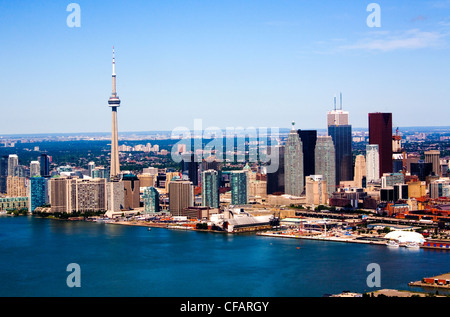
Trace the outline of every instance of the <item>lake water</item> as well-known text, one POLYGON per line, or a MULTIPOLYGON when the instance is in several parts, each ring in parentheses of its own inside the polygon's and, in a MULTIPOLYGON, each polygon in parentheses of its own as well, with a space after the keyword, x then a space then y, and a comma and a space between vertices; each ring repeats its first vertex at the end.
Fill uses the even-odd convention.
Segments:
POLYGON ((75 221, 63 221, 23 216, 16 217, 0 216, 0 296, 63 296, 68 296, 199 297, 317 297, 349 290, 355 292, 373 291, 380 288, 370 288, 366 281, 369 274, 366 267, 371 263, 377 263, 381 270, 381 288, 409 289, 407 283, 426 277, 450 272, 450 252, 421 249, 417 250, 360 244, 275 238, 258 236, 254 234, 234 235, 154 228, 150 231, 145 227, 128 226, 75 221), (77 263, 80 268, 81 287, 68 287, 66 280, 71 272, 66 269, 70 263, 77 263))

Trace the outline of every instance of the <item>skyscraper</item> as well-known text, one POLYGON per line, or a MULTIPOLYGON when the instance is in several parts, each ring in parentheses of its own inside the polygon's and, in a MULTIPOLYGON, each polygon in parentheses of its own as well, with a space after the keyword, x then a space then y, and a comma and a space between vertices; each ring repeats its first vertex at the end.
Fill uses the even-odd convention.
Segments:
POLYGON ((7 188, 8 160, 8 156, 6 155, 4 155, 0 157, 0 193, 5 193, 7 192, 7 188))
POLYGON ((367 182, 379 180, 381 177, 380 178, 379 167, 379 146, 376 144, 369 145, 371 144, 367 145, 366 146, 366 178, 367 182))
POLYGON ((169 184, 169 209, 170 213, 174 216, 179 216, 183 215, 183 209, 194 206, 194 201, 193 186, 192 182, 184 180, 176 180, 172 179, 169 184))
POLYGON ((366 177, 367 170, 366 169, 366 160, 364 155, 357 155, 355 159, 355 167, 354 178, 355 186, 358 187, 363 187, 363 178, 366 177))
POLYGON ((186 177, 192 182, 194 186, 198 186, 199 182, 199 163, 195 154, 189 153, 184 153, 186 154, 182 154, 182 160, 180 163, 180 165, 182 173, 186 177))
POLYGON ((213 208, 219 208, 219 172, 215 170, 210 169, 202 172, 201 177, 202 175, 201 185, 202 183, 202 206, 213 208))
POLYGON ((306 176, 315 175, 315 152, 317 137, 317 130, 303 130, 299 129, 297 132, 302 142, 303 152, 303 161, 304 183, 305 185, 306 176))
POLYGON ((140 182, 138 177, 132 174, 127 174, 122 176, 122 181, 124 185, 124 210, 132 210, 140 207, 140 182))
POLYGON ((247 173, 244 169, 240 171, 232 171, 230 180, 231 194, 231 205, 246 205, 248 202, 248 194, 247 177, 247 173))
POLYGON ((425 163, 432 163, 432 171, 436 176, 440 176, 440 151, 438 150, 430 150, 424 152, 425 158, 425 163))
POLYGON ((44 153, 42 154, 41 154, 39 158, 40 166, 40 175, 43 177, 48 177, 50 174, 50 160, 48 155, 44 153))
POLYGON ((292 124, 292 128, 288 136, 285 146, 284 160, 285 174, 285 193, 289 195, 297 196, 301 196, 304 190, 304 183, 303 160, 303 147, 302 142, 297 132, 294 128, 294 121, 292 124))
POLYGON ((116 81, 115 64, 114 47, 113 50, 112 73, 112 94, 108 101, 109 106, 112 108, 112 127, 111 150, 110 175, 111 178, 116 178, 120 172, 119 158, 118 141, 118 136, 117 113, 117 109, 120 105, 120 100, 116 92, 116 81))
POLYGON ((145 187, 143 196, 144 206, 144 210, 146 214, 159 212, 159 193, 155 187, 145 187))
POLYGON ((393 173, 393 161, 392 138, 392 113, 369 113, 369 144, 374 144, 378 145, 379 157, 379 179, 385 173, 393 173))
POLYGON ((62 177, 60 178, 52 178, 49 180, 50 196, 50 201, 52 212, 65 212, 69 213, 74 212, 101 211, 107 211, 107 186, 106 179, 92 179, 66 178, 62 177))
POLYGON ((31 161, 30 164, 30 177, 36 176, 40 176, 40 162, 38 161, 31 161))
MULTIPOLYGON (((267 195, 278 193, 285 193, 285 177, 284 172, 285 174, 284 167, 284 151, 285 147, 281 145, 276 145, 279 155, 278 164, 278 168, 275 172, 267 173, 267 195)), ((270 149, 270 154, 275 145, 267 148, 270 149)))
POLYGON ((28 192, 28 201, 29 207, 28 211, 33 212, 38 207, 40 207, 48 203, 48 187, 47 185, 48 179, 41 177, 32 177, 27 180, 28 184, 27 188, 28 192))
POLYGON ((340 109, 336 109, 336 98, 335 101, 335 105, 334 110, 328 112, 327 119, 328 131, 328 135, 331 136, 334 144, 336 157, 335 159, 336 173, 336 185, 340 185, 340 181, 346 181, 353 180, 353 165, 352 142, 352 127, 349 123, 349 113, 342 110, 342 94, 341 99, 340 109))
POLYGON ((16 176, 15 172, 16 168, 18 165, 18 156, 15 154, 10 154, 8 158, 8 174, 6 175, 13 177, 11 176, 16 176))
POLYGON ((327 182, 327 192, 329 196, 336 190, 336 178, 335 174, 336 170, 335 165, 335 150, 333 142, 331 136, 318 136, 315 149, 315 167, 316 175, 322 175, 323 180, 327 182))

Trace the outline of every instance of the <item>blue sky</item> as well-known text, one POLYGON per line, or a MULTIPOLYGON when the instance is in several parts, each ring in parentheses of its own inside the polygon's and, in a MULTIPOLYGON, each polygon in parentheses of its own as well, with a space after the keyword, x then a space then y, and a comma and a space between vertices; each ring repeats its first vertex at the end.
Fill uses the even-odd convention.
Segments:
POLYGON ((367 113, 377 111, 392 112, 395 126, 428 126, 449 125, 450 81, 450 0, 421 1, 303 0, 239 0, 77 1, 81 10, 81 28, 71 28, 66 25, 68 1, 0 1, 0 88, 0 134, 29 133, 106 132, 111 130, 110 108, 106 104, 111 92, 111 61, 113 44, 116 52, 117 89, 122 102, 119 112, 119 131, 171 130, 177 127, 193 128, 194 119, 203 119, 203 127, 275 127, 288 128, 292 120, 301 129, 322 129, 326 127, 326 112, 332 109, 334 96, 343 93, 344 109, 349 111, 351 124, 355 127, 367 127, 367 113), (367 27, 367 5, 373 1, 380 5, 381 28, 367 27))

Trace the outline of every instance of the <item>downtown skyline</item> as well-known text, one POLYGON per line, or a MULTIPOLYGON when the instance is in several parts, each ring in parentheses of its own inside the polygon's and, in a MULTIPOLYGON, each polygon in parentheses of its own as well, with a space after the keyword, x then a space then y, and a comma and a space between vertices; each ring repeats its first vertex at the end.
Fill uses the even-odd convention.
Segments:
POLYGON ((218 4, 204 1, 151 3, 135 1, 131 3, 77 1, 81 9, 81 27, 72 29, 66 25, 68 3, 38 3, 29 1, 19 4, 0 2, 0 31, 6 50, 0 51, 0 59, 4 62, 0 84, 3 88, 1 110, 9 119, 1 125, 0 134, 109 132, 107 98, 110 94, 111 50, 115 46, 119 77, 117 83, 123 105, 118 123, 119 131, 169 131, 179 127, 192 128, 195 119, 203 119, 203 127, 216 126, 220 128, 259 126, 287 128, 292 120, 299 129, 326 129, 326 113, 333 109, 333 97, 343 92, 343 109, 350 112, 350 122, 354 128, 368 127, 367 116, 371 112, 392 112, 395 126, 445 126, 447 117, 443 115, 448 108, 449 61, 450 1, 377 1, 381 9, 381 28, 369 28, 366 23, 368 1, 346 2, 320 1, 314 4, 303 1, 251 1, 244 4, 234 1, 218 4))

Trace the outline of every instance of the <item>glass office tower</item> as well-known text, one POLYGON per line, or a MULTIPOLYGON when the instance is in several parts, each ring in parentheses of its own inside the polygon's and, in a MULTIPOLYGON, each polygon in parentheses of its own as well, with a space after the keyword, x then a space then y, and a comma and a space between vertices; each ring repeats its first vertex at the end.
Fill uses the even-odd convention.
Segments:
POLYGON ((201 176, 202 192, 202 206, 213 208, 219 208, 219 172, 215 170, 210 169, 202 172, 201 176))

